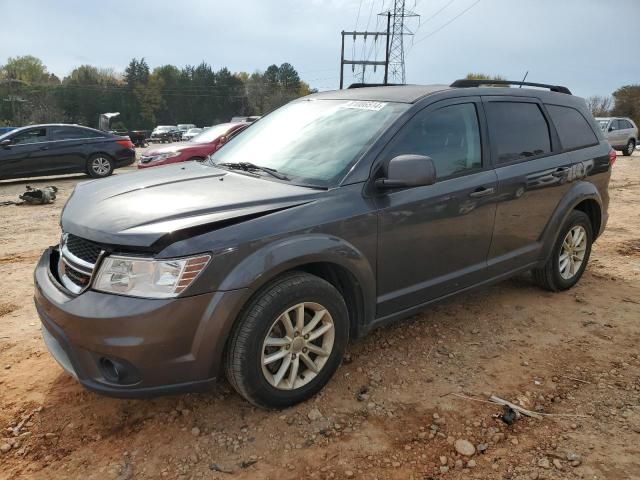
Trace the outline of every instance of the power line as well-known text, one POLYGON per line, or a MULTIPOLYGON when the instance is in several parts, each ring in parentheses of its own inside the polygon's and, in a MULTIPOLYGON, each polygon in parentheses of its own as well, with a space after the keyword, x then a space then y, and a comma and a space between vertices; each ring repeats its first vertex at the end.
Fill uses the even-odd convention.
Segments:
POLYGON ((413 43, 413 46, 434 35, 452 23, 463 15, 471 9, 482 0, 476 0, 476 1, 457 15, 435 30, 429 33, 413 43))

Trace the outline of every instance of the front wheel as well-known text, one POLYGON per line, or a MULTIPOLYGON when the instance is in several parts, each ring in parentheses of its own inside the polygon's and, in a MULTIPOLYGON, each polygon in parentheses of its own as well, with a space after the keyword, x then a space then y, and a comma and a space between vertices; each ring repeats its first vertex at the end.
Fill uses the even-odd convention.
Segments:
POLYGON ((589 218, 583 211, 573 210, 562 228, 554 246, 551 256, 543 267, 532 271, 535 282, 544 289, 552 291, 559 291, 571 288, 578 282, 586 267, 590 255, 593 238, 593 229, 589 218))
POLYGON ((631 139, 630 139, 626 147, 623 152, 623 155, 626 156, 630 156, 633 154, 636 144, 635 145, 635 140, 631 139))
POLYGON ((226 351, 226 373, 228 379, 238 393, 255 405, 267 408, 284 408, 310 398, 326 384, 339 366, 348 342, 349 330, 348 312, 343 298, 333 285, 318 277, 301 272, 295 272, 281 277, 260 290, 245 308, 233 330, 226 351))
POLYGON ((96 178, 102 178, 111 175, 114 169, 114 165, 113 160, 109 157, 103 154, 98 154, 91 157, 88 162, 88 173, 91 177, 96 178))

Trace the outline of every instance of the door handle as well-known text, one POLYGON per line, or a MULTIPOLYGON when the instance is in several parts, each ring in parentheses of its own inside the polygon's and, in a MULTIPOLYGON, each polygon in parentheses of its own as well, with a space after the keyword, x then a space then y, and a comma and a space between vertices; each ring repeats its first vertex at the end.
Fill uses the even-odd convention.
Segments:
POLYGON ((553 173, 552 171, 552 176, 557 177, 561 177, 566 175, 570 169, 569 167, 559 167, 561 168, 557 168, 553 173))
POLYGON ((491 187, 479 187, 479 188, 469 194, 469 197, 475 198, 479 198, 491 195, 495 192, 495 188, 491 187))

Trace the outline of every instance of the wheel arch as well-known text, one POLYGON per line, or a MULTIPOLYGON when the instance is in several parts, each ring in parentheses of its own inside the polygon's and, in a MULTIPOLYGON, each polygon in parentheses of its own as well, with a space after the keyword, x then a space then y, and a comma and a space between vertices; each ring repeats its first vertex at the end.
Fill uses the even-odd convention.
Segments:
POLYGON ((597 188, 591 183, 582 181, 575 184, 565 195, 559 203, 546 226, 541 239, 543 243, 544 261, 551 255, 558 232, 570 214, 574 210, 579 210, 588 215, 592 223, 594 240, 598 237, 602 224, 602 214, 603 204, 601 196, 597 188))
POLYGON ((375 315, 375 274, 374 269, 365 255, 353 245, 343 239, 333 236, 315 234, 285 239, 273 244, 267 245, 241 261, 223 280, 220 290, 228 290, 242 288, 248 288, 255 293, 268 283, 283 275, 292 271, 303 271, 317 276, 332 284, 344 297, 349 311, 352 337, 357 337, 364 326, 372 321, 375 315))

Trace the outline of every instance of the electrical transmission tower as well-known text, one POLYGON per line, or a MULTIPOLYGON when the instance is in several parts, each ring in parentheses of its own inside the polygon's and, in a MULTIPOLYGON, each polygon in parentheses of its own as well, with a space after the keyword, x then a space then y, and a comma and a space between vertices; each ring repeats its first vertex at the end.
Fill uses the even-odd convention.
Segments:
POLYGON ((405 8, 405 0, 394 0, 393 7, 379 14, 386 16, 391 15, 391 36, 389 48, 389 74, 392 83, 406 84, 404 44, 404 37, 415 34, 407 25, 405 19, 413 17, 420 17, 416 13, 405 8))

